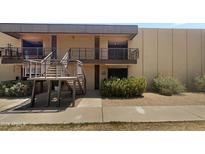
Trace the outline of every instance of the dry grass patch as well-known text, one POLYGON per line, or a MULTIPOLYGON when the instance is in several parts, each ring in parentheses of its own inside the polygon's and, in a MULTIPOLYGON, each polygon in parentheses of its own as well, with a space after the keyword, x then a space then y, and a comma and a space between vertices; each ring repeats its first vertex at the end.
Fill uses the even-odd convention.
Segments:
POLYGON ((151 122, 131 123, 114 122, 106 123, 96 123, 76 124, 49 124, 29 125, 1 125, 0 128, 1 131, 204 131, 205 129, 205 121, 195 121, 193 122, 151 122))

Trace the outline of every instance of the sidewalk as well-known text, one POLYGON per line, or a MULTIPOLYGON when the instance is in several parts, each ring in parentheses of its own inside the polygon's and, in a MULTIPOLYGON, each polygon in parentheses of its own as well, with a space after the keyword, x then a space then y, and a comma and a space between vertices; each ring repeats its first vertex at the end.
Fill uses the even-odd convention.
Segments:
POLYGON ((205 106, 200 106, 198 105, 194 106, 188 105, 190 106, 137 106, 133 107, 128 106, 118 107, 104 107, 103 110, 103 116, 104 114, 103 121, 106 122, 114 121, 129 122, 151 122, 172 121, 188 121, 201 120, 205 120, 205 106))
POLYGON ((9 110, 0 113, 0 124, 40 124, 44 123, 44 124, 67 123, 74 123, 109 122, 117 121, 124 122, 150 122, 173 121, 186 121, 205 120, 205 105, 198 105, 164 106, 105 106, 102 105, 102 100, 98 94, 93 95, 93 93, 88 93, 89 97, 81 98, 75 108, 69 107, 64 109, 54 108, 56 109, 51 108, 34 110, 19 110, 15 111, 13 110, 9 110))

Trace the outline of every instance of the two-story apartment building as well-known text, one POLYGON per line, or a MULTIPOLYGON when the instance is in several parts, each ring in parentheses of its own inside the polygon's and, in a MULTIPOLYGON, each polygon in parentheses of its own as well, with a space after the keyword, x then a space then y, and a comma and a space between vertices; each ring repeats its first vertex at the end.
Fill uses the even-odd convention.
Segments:
POLYGON ((0 68, 1 73, 0 78, 1 81, 8 80, 14 80, 23 77, 25 73, 23 69, 23 63, 25 59, 43 59, 51 52, 53 52, 52 57, 54 59, 61 59, 68 51, 70 59, 77 59, 83 62, 87 83, 87 89, 99 89, 100 87, 101 80, 114 76, 120 77, 137 76, 145 76, 148 80, 149 84, 158 73, 170 75, 176 77, 186 84, 191 87, 191 82, 194 77, 205 73, 205 30, 193 29, 138 29, 138 25, 97 25, 75 24, 0 24, 0 57, 1 61, 0 68))

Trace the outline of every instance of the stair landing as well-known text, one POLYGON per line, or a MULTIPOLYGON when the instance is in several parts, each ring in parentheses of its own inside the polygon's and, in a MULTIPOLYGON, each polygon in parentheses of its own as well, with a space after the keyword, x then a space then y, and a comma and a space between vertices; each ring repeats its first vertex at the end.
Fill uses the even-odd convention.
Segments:
POLYGON ((71 76, 67 77, 36 77, 28 78, 28 80, 63 80, 61 81, 66 80, 64 81, 71 80, 77 80, 77 77, 75 76, 71 76))

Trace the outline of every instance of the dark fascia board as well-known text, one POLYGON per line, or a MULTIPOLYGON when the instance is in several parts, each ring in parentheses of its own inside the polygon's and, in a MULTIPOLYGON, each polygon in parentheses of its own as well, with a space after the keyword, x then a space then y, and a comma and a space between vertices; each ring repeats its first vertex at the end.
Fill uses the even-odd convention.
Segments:
POLYGON ((20 39, 20 34, 19 33, 9 32, 3 32, 3 33, 8 35, 17 39, 20 39))
POLYGON ((15 23, 0 23, 0 32, 4 32, 25 33, 61 33, 80 34, 126 34, 130 36, 136 35, 138 32, 138 26, 136 25, 112 25, 94 24, 96 25, 88 24, 35 24, 15 23))

